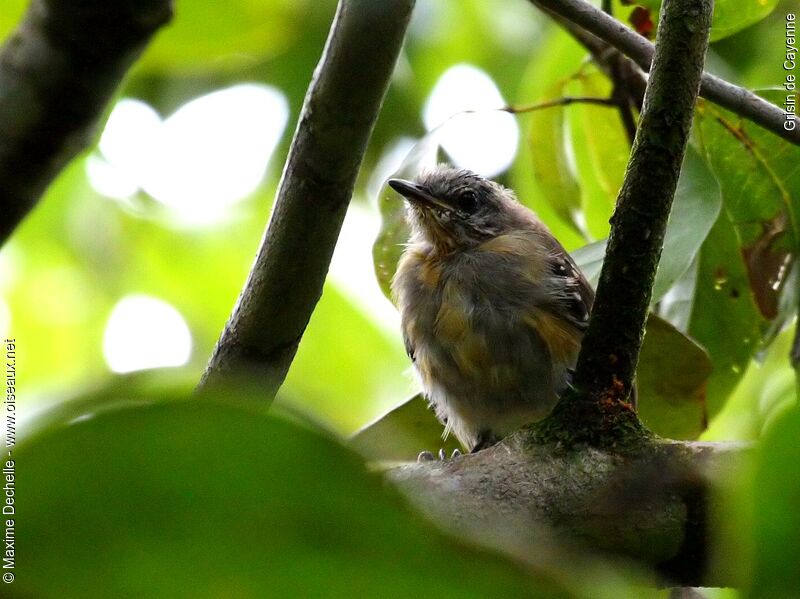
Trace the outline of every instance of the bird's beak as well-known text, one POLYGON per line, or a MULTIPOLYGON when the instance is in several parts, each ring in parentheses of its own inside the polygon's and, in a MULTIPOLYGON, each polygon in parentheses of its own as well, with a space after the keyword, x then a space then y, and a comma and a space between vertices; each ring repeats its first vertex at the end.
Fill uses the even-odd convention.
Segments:
POLYGON ((387 184, 397 192, 411 202, 415 203, 424 207, 428 208, 444 210, 451 210, 452 208, 432 195, 424 186, 415 183, 400 179, 390 179, 387 184))

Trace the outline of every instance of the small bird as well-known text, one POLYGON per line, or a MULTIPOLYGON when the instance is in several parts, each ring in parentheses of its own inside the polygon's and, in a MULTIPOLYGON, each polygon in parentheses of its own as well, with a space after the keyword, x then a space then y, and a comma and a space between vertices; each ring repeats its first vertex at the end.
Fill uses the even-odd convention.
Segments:
POLYGON ((534 213, 517 201, 512 191, 471 171, 441 165, 411 181, 392 179, 387 183, 407 200, 407 217, 413 232, 392 282, 392 291, 400 313, 405 346, 425 395, 448 434, 452 432, 466 449, 475 452, 490 446, 520 426, 542 419, 551 411, 567 384, 578 354, 595 293, 571 257, 534 213))

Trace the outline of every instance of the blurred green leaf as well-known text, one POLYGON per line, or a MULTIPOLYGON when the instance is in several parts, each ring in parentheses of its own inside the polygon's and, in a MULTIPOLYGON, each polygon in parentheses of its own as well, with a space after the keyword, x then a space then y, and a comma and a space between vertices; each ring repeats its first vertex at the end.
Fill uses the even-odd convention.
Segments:
POLYGON ((712 369, 711 361, 705 350, 670 324, 655 315, 649 315, 637 372, 637 383, 639 394, 638 412, 645 424, 653 431, 663 437, 675 439, 696 439, 708 424, 705 405, 706 384, 712 369))
MULTIPOLYGON (((576 107, 583 117, 583 129, 585 130, 593 168, 597 174, 599 182, 610 200, 610 205, 605 205, 608 212, 612 209, 622 183, 630 152, 630 144, 623 129, 618 111, 615 107, 592 104, 582 104, 576 107)), ((579 87, 581 96, 599 98, 609 98, 612 94, 612 84, 606 76, 599 71, 591 71, 586 73, 575 82, 579 87)))
MULTIPOLYGON (((511 182, 520 201, 534 211, 549 227, 555 236, 568 248, 583 244, 584 236, 576 221, 577 213, 581 207, 580 187, 569 161, 567 144, 571 143, 566 136, 565 123, 565 111, 573 107, 552 107, 517 116, 525 135, 511 172, 511 182)), ((521 105, 534 104, 562 97, 572 74, 577 73, 585 56, 585 50, 560 28, 551 28, 540 46, 542 50, 534 55, 517 95, 521 105)))
POLYGON ((800 545, 800 484, 800 470, 796 467, 800 460, 800 445, 797 441, 800 430, 800 409, 795 405, 775 421, 763 440, 758 455, 754 485, 755 494, 753 523, 754 543, 754 571, 752 581, 745 595, 750 598, 800 597, 800 570, 797 559, 797 549, 800 545))
POLYGON ((398 402, 398 397, 406 394, 411 387, 410 379, 403 373, 408 369, 409 361, 405 353, 399 330, 387 332, 360 310, 329 281, 325 287, 322 300, 318 303, 278 399, 280 404, 299 405, 312 411, 342 433, 350 433, 398 402))
MULTIPOLYGON (((758 22, 768 16, 778 4, 778 0, 715 0, 710 40, 714 41, 722 39, 740 31, 758 22)), ((638 4, 648 7, 656 11, 660 10, 661 0, 637 0, 638 4)))
POLYGON ((330 440, 252 409, 198 399, 137 406, 104 413, 87 412, 82 416, 41 433, 18 446, 13 457, 24 471, 17 513, 20 539, 25 539, 25 559, 19 559, 14 591, 21 596, 96 597, 146 596, 151 597, 340 597, 392 595, 406 597, 564 596, 506 561, 455 543, 412 515, 380 481, 367 475, 360 460, 330 440))
POLYGON ((350 446, 368 459, 386 461, 413 461, 422 450, 432 451, 435 455, 441 447, 447 455, 451 455, 454 449, 463 449, 453 435, 443 440, 444 428, 438 420, 422 395, 418 394, 358 431, 350 440, 350 446))
POLYGON ((177 4, 174 21, 159 34, 146 51, 138 68, 144 71, 208 71, 210 61, 214 62, 213 68, 220 70, 238 68, 281 54, 304 34, 304 24, 308 24, 307 18, 314 12, 331 22, 336 3, 332 0, 316 3, 312 12, 307 1, 274 0, 270 2, 259 0, 232 0, 222 3, 212 3, 201 0, 184 0, 177 4))
MULTIPOLYGON (((381 215, 381 228, 373 246, 373 260, 377 279, 386 297, 391 299, 391 282, 404 248, 410 237, 410 229, 405 217, 405 206, 403 198, 383 181, 378 196, 378 204, 381 215)), ((438 140, 440 128, 438 127, 428 133, 414 145, 403 160, 400 167, 388 178, 413 179, 423 171, 436 165, 439 146, 438 140)))
POLYGON ((730 439, 755 440, 760 438, 763 430, 777 415, 781 414, 787 405, 796 402, 795 372, 788 360, 796 327, 788 327, 780 333, 763 352, 750 361, 743 376, 722 409, 712 421, 703 435, 703 440, 726 440, 730 439))
MULTIPOLYGON (((594 239, 607 237, 609 229, 609 220, 621 187, 630 151, 630 144, 623 129, 618 111, 615 107, 584 103, 570 107, 569 120, 572 144, 582 190, 582 206, 587 228, 594 239)), ((584 69, 584 73, 569 85, 570 94, 581 97, 608 98, 612 92, 612 84, 603 73, 593 67, 584 69)))
MULTIPOLYGON (((581 104, 572 104, 566 111, 566 133, 571 153, 571 162, 574 166, 580 187, 580 213, 576 215, 589 240, 606 237, 610 229, 609 218, 616 200, 616 195, 610 196, 604 188, 600 180, 599 174, 594 168, 590 138, 584 119, 581 104)), ((572 82, 566 88, 572 96, 581 91, 577 82, 572 82)))
POLYGON ((7 36, 13 29, 17 25, 29 3, 27 0, 4 0, 3 5, 3 9, 0 13, 0 38, 7 36))
MULTIPOLYGON (((652 303, 659 302, 676 281, 687 271, 717 218, 721 205, 720 187, 712 174, 695 153, 689 151, 683 165, 665 235, 664 245, 653 287, 652 303)), ((605 240, 589 244, 573 252, 573 257, 591 283, 596 287, 605 252, 605 240)))
POLYGON ((690 336, 703 346, 711 357, 713 370, 708 383, 706 399, 709 418, 717 414, 740 379, 750 359, 759 346, 760 330, 763 321, 753 300, 743 262, 740 257, 736 235, 726 211, 722 211, 700 250, 694 300, 688 330, 690 336))

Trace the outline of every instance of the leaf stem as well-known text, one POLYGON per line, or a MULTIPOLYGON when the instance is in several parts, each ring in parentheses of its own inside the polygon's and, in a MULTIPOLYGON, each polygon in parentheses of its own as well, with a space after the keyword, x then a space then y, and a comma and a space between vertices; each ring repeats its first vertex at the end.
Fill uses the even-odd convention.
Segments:
POLYGON ((591 97, 577 97, 567 96, 545 101, 538 103, 519 106, 506 106, 499 110, 512 114, 519 114, 531 112, 552 107, 565 106, 577 103, 582 103, 608 106, 612 107, 616 105, 615 101, 611 98, 591 97))

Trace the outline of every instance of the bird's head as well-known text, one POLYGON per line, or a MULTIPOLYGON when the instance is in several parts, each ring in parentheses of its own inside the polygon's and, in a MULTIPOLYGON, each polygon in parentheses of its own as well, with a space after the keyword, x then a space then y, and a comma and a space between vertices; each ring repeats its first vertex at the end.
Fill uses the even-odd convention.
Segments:
POLYGON ((528 217, 525 210, 516 200, 512 192, 501 185, 468 170, 441 165, 420 175, 413 181, 390 179, 387 183, 407 200, 409 221, 416 236, 442 250, 449 251, 468 249, 521 226, 528 217))

